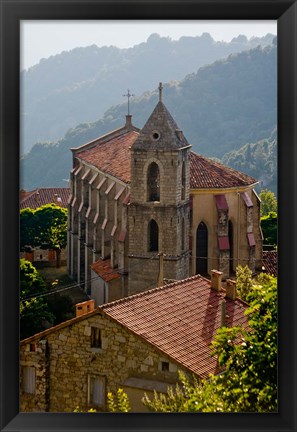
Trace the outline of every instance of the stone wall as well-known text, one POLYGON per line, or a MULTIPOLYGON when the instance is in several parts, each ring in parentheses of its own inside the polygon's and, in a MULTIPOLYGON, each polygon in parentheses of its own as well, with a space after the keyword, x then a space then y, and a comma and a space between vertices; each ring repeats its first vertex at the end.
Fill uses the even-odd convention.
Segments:
POLYGON ((123 385, 126 380, 131 377, 175 384, 178 379, 178 365, 173 362, 166 356, 113 320, 103 313, 97 312, 88 317, 76 319, 72 324, 66 326, 62 324, 55 330, 48 330, 34 340, 36 344, 36 352, 30 352, 30 343, 23 342, 20 349, 21 375, 24 366, 28 365, 36 367, 36 386, 34 395, 22 393, 22 380, 21 383, 21 400, 20 411, 27 411, 71 412, 77 407, 84 411, 95 405, 89 399, 89 389, 90 377, 99 377, 105 382, 104 395, 104 405, 94 407, 100 411, 106 411, 106 396, 108 391, 114 392, 123 385), (101 348, 91 348, 91 337, 92 327, 99 329, 101 334, 101 348), (169 363, 168 370, 162 370, 162 362, 169 363))

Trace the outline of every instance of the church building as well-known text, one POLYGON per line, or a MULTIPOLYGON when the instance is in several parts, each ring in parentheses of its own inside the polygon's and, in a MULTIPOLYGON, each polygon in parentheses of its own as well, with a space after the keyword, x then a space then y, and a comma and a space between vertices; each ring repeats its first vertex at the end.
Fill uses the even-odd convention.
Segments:
POLYGON ((248 265, 253 272, 262 267, 262 236, 260 226, 260 200, 254 189, 257 181, 251 177, 191 151, 191 146, 164 104, 161 82, 159 88, 159 101, 141 131, 132 124, 132 116, 128 113, 124 126, 79 147, 71 149, 73 156, 73 167, 70 174, 71 192, 68 203, 69 213, 68 236, 68 269, 70 277, 79 282, 85 291, 95 300, 97 305, 108 302, 197 274, 208 276, 213 268, 222 271, 224 280, 235 273, 237 265, 248 265))

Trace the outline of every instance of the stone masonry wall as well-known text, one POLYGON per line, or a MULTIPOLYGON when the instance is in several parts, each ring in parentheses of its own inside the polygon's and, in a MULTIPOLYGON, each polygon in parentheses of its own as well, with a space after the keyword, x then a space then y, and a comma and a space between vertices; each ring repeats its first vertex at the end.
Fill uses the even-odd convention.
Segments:
POLYGON ((105 405, 97 410, 106 410, 106 396, 108 391, 115 392, 124 382, 127 378, 132 377, 161 381, 174 384, 178 379, 178 370, 179 366, 164 355, 103 313, 98 313, 66 327, 58 329, 44 337, 36 340, 38 351, 33 353, 28 351, 28 344, 21 344, 20 354, 21 358, 21 367, 28 364, 35 366, 38 379, 36 385, 36 391, 34 395, 24 395, 21 390, 21 411, 34 411, 71 412, 78 406, 81 410, 86 410, 91 406, 88 402, 88 380, 90 375, 102 377, 105 381, 105 405), (101 330, 102 348, 91 348, 91 327, 97 327, 101 330), (48 382, 46 383, 45 355, 41 347, 45 346, 47 340, 48 346, 48 382), (162 371, 161 361, 169 362, 169 371, 162 371), (46 403, 46 388, 48 384, 48 403, 46 403))

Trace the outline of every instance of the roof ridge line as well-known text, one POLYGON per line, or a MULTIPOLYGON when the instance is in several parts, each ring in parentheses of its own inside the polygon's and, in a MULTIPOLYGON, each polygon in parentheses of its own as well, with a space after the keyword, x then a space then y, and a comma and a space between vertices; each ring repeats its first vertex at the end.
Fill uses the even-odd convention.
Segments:
POLYGON ((184 282, 185 281, 187 281, 200 278, 205 280, 209 282, 208 279, 207 279, 203 277, 199 274, 191 276, 190 277, 175 281, 168 284, 157 287, 144 291, 135 294, 107 303, 104 304, 100 306, 103 310, 108 307, 113 306, 119 304, 125 303, 132 299, 137 298, 143 297, 152 293, 155 292, 165 289, 171 288, 184 282))
POLYGON ((110 139, 112 139, 130 132, 134 132, 139 133, 140 129, 134 126, 130 129, 125 125, 123 126, 100 136, 96 138, 95 139, 81 145, 81 146, 70 148, 70 150, 74 153, 78 153, 82 151, 88 150, 99 144, 103 143, 110 139))

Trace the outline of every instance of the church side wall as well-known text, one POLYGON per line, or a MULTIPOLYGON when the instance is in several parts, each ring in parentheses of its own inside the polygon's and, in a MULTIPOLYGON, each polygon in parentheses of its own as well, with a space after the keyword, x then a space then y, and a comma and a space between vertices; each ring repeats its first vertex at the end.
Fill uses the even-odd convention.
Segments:
MULTIPOLYGON (((232 271, 236 270, 237 265, 248 265, 254 272, 255 266, 255 256, 256 258, 256 268, 261 261, 261 251, 262 245, 261 234, 259 224, 259 205, 252 189, 248 188, 239 190, 215 190, 207 192, 203 191, 192 191, 193 202, 192 207, 192 224, 191 228, 192 244, 192 254, 193 256, 191 270, 192 274, 196 274, 196 260, 197 242, 196 235, 198 226, 202 221, 206 224, 208 231, 208 273, 213 269, 220 269, 218 238, 219 231, 218 226, 218 212, 216 207, 215 196, 222 193, 225 195, 228 206, 228 219, 232 224, 233 231, 232 236, 232 250, 233 260, 232 271), (241 196, 242 191, 246 191, 254 205, 248 209, 241 196), (256 246, 250 247, 248 240, 248 233, 253 233, 256 241, 256 246)), ((224 276, 229 277, 228 273, 229 269, 225 266, 224 276)), ((230 250, 226 252, 228 261, 230 257, 230 250)))
POLYGON ((128 192, 129 186, 112 177, 102 173, 94 167, 81 163, 76 165, 72 178, 71 186, 72 190, 72 195, 69 207, 69 218, 68 235, 70 247, 69 254, 69 262, 68 266, 70 275, 74 280, 78 280, 83 283, 84 289, 89 292, 91 285, 90 283, 91 277, 90 265, 100 258, 111 258, 112 267, 124 266, 124 256, 119 261, 119 250, 123 251, 125 248, 125 243, 128 239, 119 247, 118 238, 123 229, 127 230, 127 218, 122 223, 123 208, 125 207, 123 201, 128 192))

